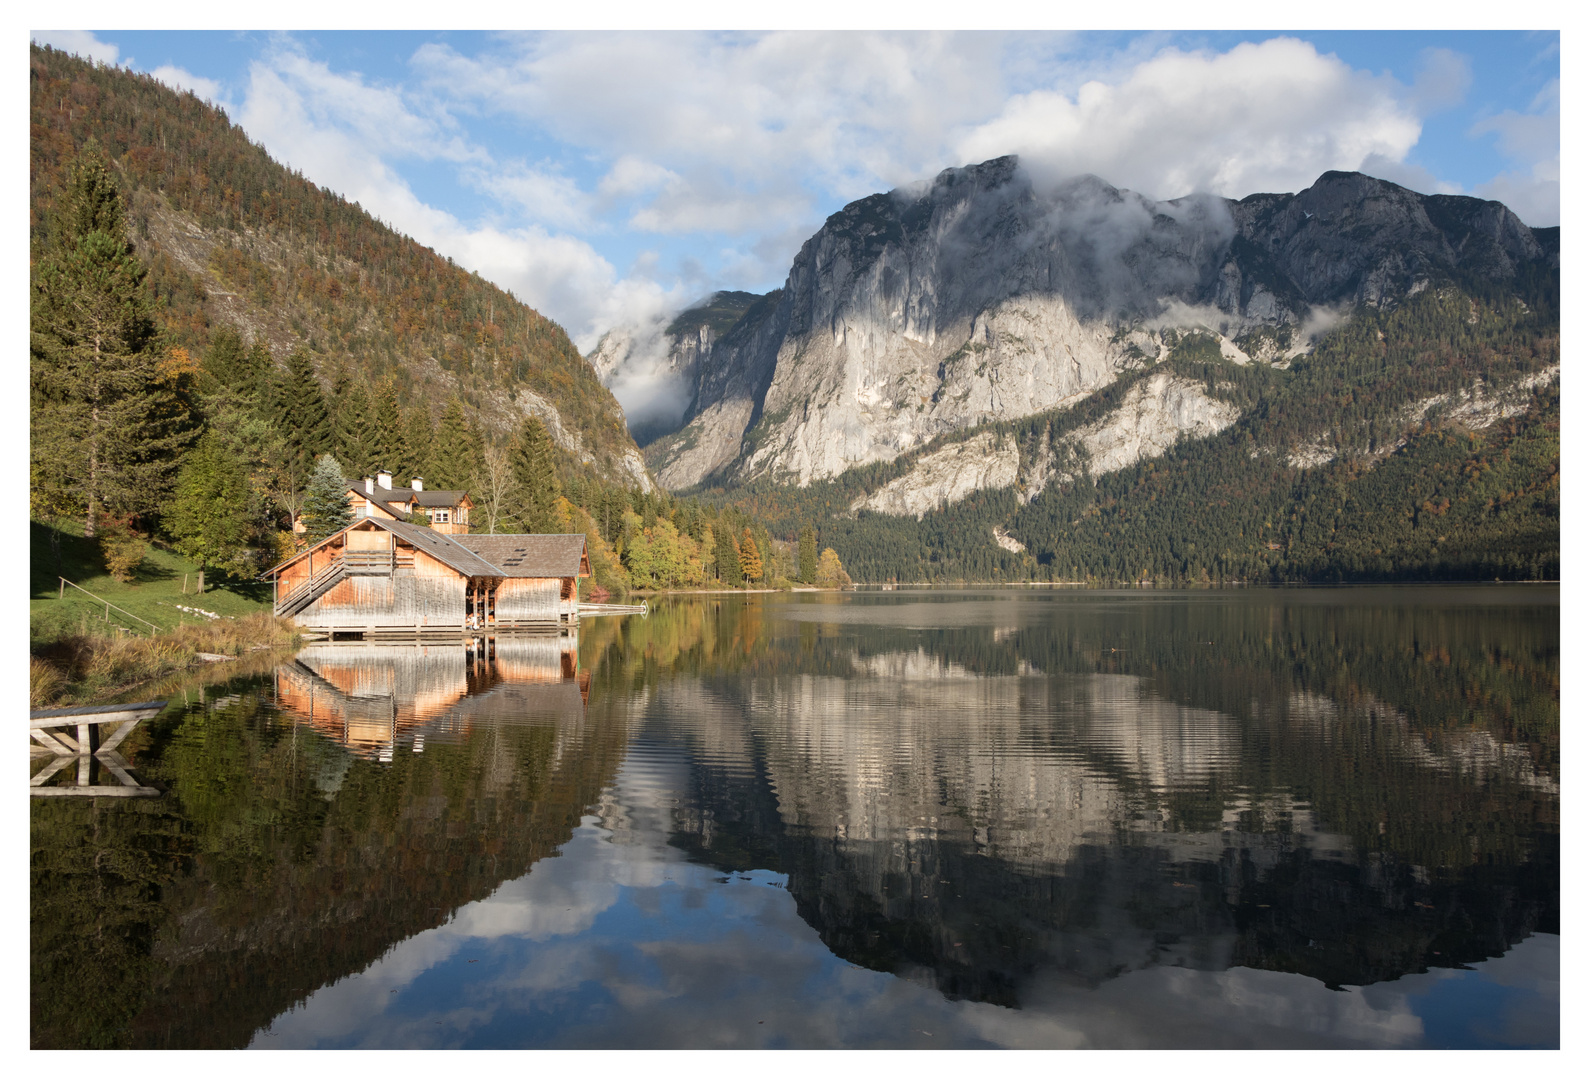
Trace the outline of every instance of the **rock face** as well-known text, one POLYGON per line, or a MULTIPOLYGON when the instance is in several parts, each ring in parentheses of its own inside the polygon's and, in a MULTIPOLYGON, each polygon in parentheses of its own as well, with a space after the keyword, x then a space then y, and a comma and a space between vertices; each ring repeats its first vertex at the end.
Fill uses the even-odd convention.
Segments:
POLYGON ((1390 303, 1442 280, 1510 282, 1527 264, 1554 259, 1555 251, 1499 203, 1449 196, 1424 196, 1360 174, 1330 172, 1298 195, 1262 194, 1235 202, 1201 195, 1157 203, 1086 176, 1038 190, 1012 156, 942 173, 924 190, 872 195, 837 212, 796 256, 784 289, 750 303, 736 322, 691 354, 697 373, 684 427, 648 445, 645 456, 664 487, 685 488, 713 474, 740 481, 763 477, 805 485, 858 465, 890 460, 945 434, 1072 404, 1164 355, 1166 332, 1197 327, 1219 338, 1222 355, 1235 362, 1282 362, 1303 349, 1322 309, 1390 303))
POLYGON ((1008 436, 1000 439, 991 433, 984 433, 923 456, 906 475, 898 478, 852 504, 851 511, 865 509, 898 516, 913 515, 919 519, 928 511, 960 501, 977 490, 1007 487, 1016 483, 1019 466, 1019 452, 1013 439, 1008 436))

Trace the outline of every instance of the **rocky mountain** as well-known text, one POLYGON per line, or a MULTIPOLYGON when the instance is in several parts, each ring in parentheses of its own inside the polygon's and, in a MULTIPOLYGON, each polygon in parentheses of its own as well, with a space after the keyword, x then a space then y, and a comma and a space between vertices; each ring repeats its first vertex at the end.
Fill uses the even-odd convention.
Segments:
MULTIPOLYGON (((975 434, 979 427, 1073 407, 1126 378, 1136 397, 1066 443, 1088 457, 1082 474, 1095 476, 1160 452, 1181 437, 1201 437, 1229 428, 1237 416, 1216 389, 1173 377, 1136 380, 1193 339, 1205 343, 1228 365, 1286 368, 1354 310, 1386 310, 1435 286, 1514 293, 1557 271, 1557 230, 1532 230, 1499 203, 1454 196, 1425 196, 1363 174, 1330 172, 1298 194, 1257 194, 1238 201, 1198 195, 1157 203, 1088 175, 1048 187, 1034 182, 1013 156, 941 173, 929 186, 867 197, 834 214, 797 254, 784 288, 748 305, 732 326, 674 340, 670 373, 690 383, 683 427, 647 445, 646 459, 665 488, 765 480, 802 486, 975 434)), ((1011 452, 978 446, 956 452, 987 461, 985 470, 951 469, 957 478, 870 492, 850 508, 914 514, 970 490, 1030 485, 1069 472, 1052 454, 1012 479, 1011 452)))

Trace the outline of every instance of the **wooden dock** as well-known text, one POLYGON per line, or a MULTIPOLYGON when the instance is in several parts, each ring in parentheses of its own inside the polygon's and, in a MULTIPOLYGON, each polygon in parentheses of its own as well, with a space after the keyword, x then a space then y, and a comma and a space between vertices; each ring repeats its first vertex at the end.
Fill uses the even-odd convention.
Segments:
POLYGON ((37 745, 32 748, 34 753, 54 755, 55 759, 30 779, 30 794, 37 796, 83 796, 148 797, 161 795, 159 789, 143 786, 132 776, 128 763, 116 749, 140 722, 156 715, 166 707, 166 700, 130 704, 31 711, 30 716, 30 736, 37 745), (45 786, 52 777, 75 761, 78 773, 76 786, 45 786), (91 785, 92 767, 95 761, 119 780, 117 785, 91 785), (112 724, 121 725, 107 738, 102 738, 103 728, 112 724), (64 730, 75 729, 75 738, 64 730))

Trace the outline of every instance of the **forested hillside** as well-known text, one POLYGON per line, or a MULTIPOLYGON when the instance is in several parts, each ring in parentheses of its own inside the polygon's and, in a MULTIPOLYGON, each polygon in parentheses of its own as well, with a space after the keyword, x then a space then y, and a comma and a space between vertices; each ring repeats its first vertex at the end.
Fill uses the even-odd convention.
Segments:
POLYGON ((507 436, 531 412, 542 418, 567 457, 612 480, 644 485, 644 472, 618 406, 559 326, 505 292, 374 219, 363 209, 275 162, 219 109, 145 76, 36 46, 30 50, 30 236, 34 260, 50 245, 53 215, 72 159, 91 138, 99 144, 124 197, 130 234, 161 305, 155 317, 171 343, 196 357, 205 353, 221 328, 236 328, 248 342, 261 341, 277 366, 302 346, 321 385, 329 390, 340 376, 378 391, 389 379, 398 409, 424 408, 434 421, 454 395, 488 436, 507 436))
POLYGON ((682 502, 653 486, 616 402, 558 326, 494 287, 273 162, 217 109, 142 76, 34 47, 31 60, 32 110, 30 297, 30 509, 55 550, 77 535, 98 547, 105 574, 133 587, 148 573, 147 542, 166 544, 207 571, 244 583, 292 551, 347 524, 346 485, 385 468, 403 485, 422 476, 429 488, 470 492, 474 532, 585 532, 598 589, 783 583, 807 567, 744 513, 682 502))
POLYGON ((1020 487, 985 490, 916 518, 851 509, 858 498, 902 476, 931 451, 962 439, 941 439, 916 453, 800 489, 768 483, 698 491, 709 502, 729 502, 768 521, 775 534, 790 534, 807 521, 820 521, 821 543, 833 546, 859 581, 1321 581, 1417 579, 1551 579, 1559 576, 1560 442, 1558 303, 1555 279, 1526 283, 1525 295, 1448 286, 1427 290, 1399 305, 1361 308, 1288 366, 1231 363, 1209 335, 1182 334, 1165 359, 1130 373, 1074 407, 976 429, 1016 441, 1026 477, 1034 459, 1072 432, 1109 416, 1133 388, 1160 371, 1194 382, 1211 398, 1239 409, 1237 422, 1208 438, 1183 438, 1163 454, 1093 477, 1083 466, 1024 502, 1020 487), (1016 543, 1000 547, 996 527, 1016 543))

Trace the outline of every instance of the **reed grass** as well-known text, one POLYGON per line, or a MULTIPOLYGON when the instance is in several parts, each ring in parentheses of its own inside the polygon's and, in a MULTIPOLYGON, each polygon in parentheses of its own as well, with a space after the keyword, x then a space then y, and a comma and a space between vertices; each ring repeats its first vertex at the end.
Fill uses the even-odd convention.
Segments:
POLYGON ((62 636, 35 651, 30 664, 30 699, 32 708, 89 703, 122 692, 131 686, 199 664, 198 653, 208 653, 234 657, 262 648, 283 648, 296 645, 299 637, 291 621, 262 613, 234 619, 223 619, 204 624, 186 624, 159 635, 106 634, 86 619, 75 633, 62 636))

